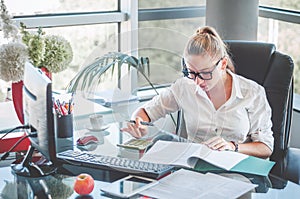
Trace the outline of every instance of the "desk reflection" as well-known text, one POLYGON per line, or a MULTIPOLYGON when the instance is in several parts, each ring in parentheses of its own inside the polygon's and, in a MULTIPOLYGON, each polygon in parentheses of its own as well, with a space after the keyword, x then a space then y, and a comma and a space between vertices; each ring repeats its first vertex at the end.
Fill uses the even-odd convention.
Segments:
MULTIPOLYGON (((142 156, 139 150, 124 148, 116 145, 124 143, 133 138, 129 133, 120 131, 121 128, 128 124, 125 122, 118 122, 114 123, 106 124, 107 128, 101 131, 93 131, 88 128, 84 128, 79 130, 74 131, 73 137, 69 138, 57 138, 57 152, 65 151, 69 149, 76 150, 85 151, 92 154, 96 154, 115 157, 123 157, 133 159, 138 159, 142 156), (93 142, 89 144, 85 145, 77 145, 76 142, 78 139, 90 135, 96 137, 98 141, 97 143, 93 142)), ((151 139, 162 132, 158 128, 154 126, 150 126, 148 129, 148 134, 143 139, 151 139)))

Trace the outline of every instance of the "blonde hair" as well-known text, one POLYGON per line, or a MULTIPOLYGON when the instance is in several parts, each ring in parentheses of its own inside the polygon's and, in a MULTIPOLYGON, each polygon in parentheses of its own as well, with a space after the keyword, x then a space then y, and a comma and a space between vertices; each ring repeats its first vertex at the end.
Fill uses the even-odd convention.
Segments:
POLYGON ((226 44, 223 41, 217 32, 213 27, 205 26, 204 27, 197 29, 196 34, 193 35, 188 41, 184 50, 184 56, 191 55, 203 55, 207 54, 213 58, 213 59, 217 58, 219 59, 225 57, 229 58, 228 59, 228 63, 227 68, 228 68, 233 72, 235 71, 233 63, 231 58, 228 53, 228 49, 226 44))

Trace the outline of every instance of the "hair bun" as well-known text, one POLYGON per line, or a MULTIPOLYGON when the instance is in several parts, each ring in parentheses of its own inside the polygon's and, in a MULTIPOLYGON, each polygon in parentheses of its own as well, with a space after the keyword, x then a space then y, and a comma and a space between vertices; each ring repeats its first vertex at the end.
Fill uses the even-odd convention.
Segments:
POLYGON ((215 30, 210 27, 206 26, 204 27, 198 28, 196 32, 196 34, 209 34, 215 36, 216 36, 215 31, 215 30))

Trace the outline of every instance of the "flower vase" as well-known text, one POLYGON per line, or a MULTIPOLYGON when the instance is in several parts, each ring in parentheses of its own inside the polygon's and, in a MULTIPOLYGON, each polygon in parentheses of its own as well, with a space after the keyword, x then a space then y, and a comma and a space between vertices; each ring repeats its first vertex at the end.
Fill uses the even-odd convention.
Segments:
POLYGON ((21 123, 24 124, 23 104, 23 81, 18 81, 20 82, 13 82, 12 85, 12 94, 13 104, 18 118, 21 123))
POLYGON ((47 77, 51 80, 52 80, 52 74, 46 67, 42 67, 40 68, 47 77))
MULTIPOLYGON (((23 81, 18 81, 20 82, 13 82, 12 85, 12 98, 14 107, 18 118, 21 123, 24 124, 24 120, 23 105, 23 81)), ((48 71, 47 68, 43 67, 41 69, 46 76, 50 79, 52 79, 52 76, 51 72, 48 71)))

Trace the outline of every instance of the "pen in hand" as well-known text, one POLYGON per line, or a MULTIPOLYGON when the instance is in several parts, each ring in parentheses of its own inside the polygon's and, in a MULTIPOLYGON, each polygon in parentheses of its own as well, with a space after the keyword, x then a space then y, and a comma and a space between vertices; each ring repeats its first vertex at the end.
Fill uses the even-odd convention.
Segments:
MULTIPOLYGON (((150 122, 143 121, 139 122, 143 125, 150 126, 154 126, 154 124, 150 122)), ((134 120, 130 120, 127 122, 134 123, 135 125, 136 121, 134 120)))

